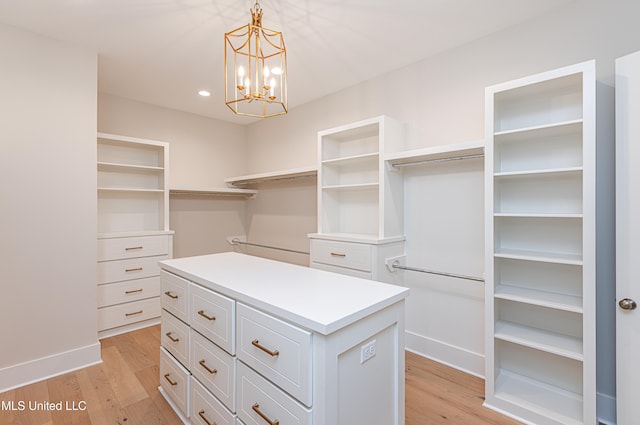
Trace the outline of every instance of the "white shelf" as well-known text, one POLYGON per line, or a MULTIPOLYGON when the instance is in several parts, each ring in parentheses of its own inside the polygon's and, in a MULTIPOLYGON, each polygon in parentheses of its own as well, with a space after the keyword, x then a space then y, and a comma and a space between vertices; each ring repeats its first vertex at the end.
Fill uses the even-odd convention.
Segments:
POLYGON ((233 188, 202 188, 186 187, 180 188, 176 187, 169 190, 170 195, 181 195, 204 196, 212 196, 249 198, 254 197, 258 192, 257 190, 233 188))
POLYGON ((582 297, 551 292, 532 289, 505 284, 500 284, 495 287, 494 294, 495 298, 519 302, 566 311, 578 313, 583 313, 582 301, 582 297))
POLYGON ((328 159, 322 161, 321 164, 324 165, 340 165, 338 166, 350 165, 372 161, 377 161, 379 157, 379 153, 374 151, 373 153, 369 153, 336 158, 328 159))
POLYGON ((98 187, 96 190, 104 192, 121 192, 144 193, 159 193, 161 194, 165 192, 163 189, 151 189, 137 188, 115 187, 98 187))
POLYGON ((542 262, 573 265, 582 265, 583 263, 581 255, 575 254, 549 253, 533 251, 506 249, 501 249, 495 252, 494 256, 500 258, 518 259, 522 260, 542 262))
POLYGON ((501 177, 516 177, 539 176, 543 175, 564 174, 575 174, 582 173, 583 169, 582 167, 568 167, 564 168, 556 168, 546 169, 526 170, 518 171, 500 172, 494 173, 494 177, 500 178, 501 177))
POLYGON ((484 155, 485 141, 483 140, 469 142, 418 149, 388 154, 384 157, 385 161, 394 166, 438 160, 448 159, 458 157, 484 155))
POLYGON ((295 179, 309 177, 317 176, 317 167, 311 166, 285 170, 269 172, 247 175, 228 178, 224 180, 225 183, 234 186, 244 186, 248 185, 274 181, 295 179))
POLYGON ((136 231, 115 232, 105 233, 97 233, 97 239, 102 239, 123 238, 145 236, 170 235, 176 233, 172 230, 163 231, 157 230, 140 230, 136 231))
POLYGON ((375 190, 379 187, 379 183, 360 183, 358 184, 347 184, 339 185, 323 186, 321 190, 328 191, 341 191, 364 190, 375 190))
POLYGON ((385 238, 380 238, 376 235, 350 233, 312 233, 307 236, 312 239, 318 239, 334 241, 339 241, 359 243, 363 243, 371 245, 380 245, 397 242, 402 242, 406 240, 405 236, 401 236, 385 238))
POLYGON ((552 136, 566 135, 580 131, 583 123, 583 119, 577 119, 573 120, 563 121, 548 124, 512 129, 495 132, 494 135, 497 138, 501 138, 508 135, 510 140, 517 140, 528 139, 532 137, 541 138, 546 138, 552 136))
POLYGON ((583 424, 583 397, 578 394, 514 373, 502 369, 496 379, 496 386, 495 396, 500 399, 529 410, 537 412, 565 425, 576 425, 583 424))
POLYGON ((147 171, 151 172, 158 171, 163 171, 165 167, 149 166, 135 165, 123 163, 97 162, 98 169, 103 170, 110 169, 126 171, 147 171))
POLYGON ((495 213, 493 217, 509 217, 532 218, 560 218, 575 219, 579 219, 583 218, 583 214, 561 213, 555 214, 557 213, 495 213))
POLYGON ((495 322, 495 330, 494 337, 501 340, 517 344, 575 360, 582 361, 583 357, 582 352, 582 340, 577 338, 544 330, 518 324, 502 321, 495 322))

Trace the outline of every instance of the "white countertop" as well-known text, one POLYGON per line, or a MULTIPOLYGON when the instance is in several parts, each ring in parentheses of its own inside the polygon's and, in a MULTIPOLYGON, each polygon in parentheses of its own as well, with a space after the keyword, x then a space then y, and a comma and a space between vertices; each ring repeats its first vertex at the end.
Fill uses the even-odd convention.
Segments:
POLYGON ((315 332, 327 335, 397 302, 409 295, 408 288, 343 275, 233 252, 160 261, 161 268, 243 303, 250 305, 315 332))

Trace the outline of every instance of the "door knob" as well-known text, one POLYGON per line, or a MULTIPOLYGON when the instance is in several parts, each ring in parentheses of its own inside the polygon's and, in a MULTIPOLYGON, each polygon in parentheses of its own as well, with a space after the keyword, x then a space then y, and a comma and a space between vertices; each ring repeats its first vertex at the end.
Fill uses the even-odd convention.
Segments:
POLYGON ((618 304, 620 308, 621 308, 625 310, 632 310, 636 309, 637 305, 635 301, 631 299, 627 298, 623 298, 625 299, 620 300, 618 304))

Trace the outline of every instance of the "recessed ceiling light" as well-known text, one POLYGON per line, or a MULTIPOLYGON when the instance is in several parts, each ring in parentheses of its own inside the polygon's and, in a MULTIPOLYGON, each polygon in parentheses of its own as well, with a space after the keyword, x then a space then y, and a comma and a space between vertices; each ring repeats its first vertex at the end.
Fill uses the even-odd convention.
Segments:
POLYGON ((211 95, 211 93, 209 91, 205 90, 200 90, 198 93, 200 96, 207 97, 211 95))

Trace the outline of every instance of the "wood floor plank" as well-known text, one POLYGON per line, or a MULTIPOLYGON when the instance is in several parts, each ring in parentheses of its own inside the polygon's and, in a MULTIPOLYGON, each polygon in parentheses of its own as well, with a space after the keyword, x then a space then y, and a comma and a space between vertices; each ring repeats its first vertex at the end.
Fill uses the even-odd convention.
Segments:
POLYGON ((32 384, 16 389, 15 394, 16 400, 19 400, 25 403, 25 408, 31 413, 22 421, 22 425, 40 425, 52 423, 52 417, 51 412, 47 410, 37 409, 34 410, 30 408, 34 406, 34 402, 42 402, 50 400, 48 385, 46 381, 41 381, 36 383, 32 384))
POLYGON ((17 401, 15 395, 16 390, 10 390, 0 394, 0 406, 5 406, 0 413, 0 425, 12 425, 16 423, 16 419, 17 413, 14 409, 18 409, 17 401))
POLYGON ((114 424, 123 424, 127 422, 127 415, 120 404, 118 397, 111 386, 109 379, 100 364, 80 370, 76 372, 77 378, 83 392, 91 422, 95 424, 101 423, 114 424))
POLYGON ((102 350, 102 355, 103 363, 100 365, 108 378, 111 387, 118 399, 121 407, 125 408, 129 405, 137 402, 149 396, 125 360, 116 346, 111 346, 102 350))
POLYGON ((51 403, 62 403, 62 410, 51 410, 52 425, 85 425, 92 422, 86 410, 72 410, 85 400, 81 390, 75 373, 71 372, 47 380, 48 394, 47 401, 51 403))

